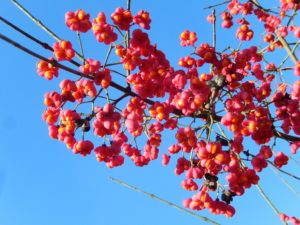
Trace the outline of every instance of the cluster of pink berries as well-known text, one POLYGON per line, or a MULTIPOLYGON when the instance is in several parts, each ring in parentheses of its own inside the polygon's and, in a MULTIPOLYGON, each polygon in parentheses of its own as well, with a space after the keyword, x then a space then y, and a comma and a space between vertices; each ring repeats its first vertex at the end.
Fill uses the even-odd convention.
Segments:
MULTIPOLYGON (((136 166, 144 166, 160 157, 159 149, 164 138, 163 131, 167 129, 174 133, 173 141, 165 153, 161 154, 163 165, 168 165, 172 158, 176 158, 175 175, 185 174, 185 178, 180 185, 186 190, 196 192, 193 196, 184 200, 183 205, 193 210, 207 209, 214 214, 222 214, 231 218, 235 213, 235 208, 230 204, 234 197, 243 195, 246 190, 259 182, 260 178, 258 174, 270 164, 280 169, 288 163, 289 158, 283 151, 273 152, 270 146, 272 138, 279 137, 276 124, 282 122, 280 128, 287 137, 291 132, 300 135, 300 82, 295 80, 290 89, 283 83, 274 91, 275 75, 271 72, 278 70, 273 62, 263 67, 264 53, 255 46, 218 52, 215 47, 207 43, 197 44, 197 33, 187 30, 180 33, 180 45, 184 47, 188 46, 193 48, 193 53, 179 59, 178 64, 182 69, 174 70, 164 53, 153 44, 145 30, 149 30, 151 21, 149 13, 143 10, 133 16, 131 11, 119 7, 110 15, 111 23, 107 20, 105 13, 101 12, 91 22, 89 14, 81 10, 67 13, 65 17, 67 26, 73 31, 84 33, 92 30, 97 41, 110 46, 109 55, 113 47, 120 62, 102 65, 99 60, 88 58, 84 60, 77 74, 82 75, 78 80, 63 80, 60 84, 60 92, 45 93, 44 102, 47 108, 43 114, 43 118, 48 125, 50 137, 61 141, 76 154, 84 156, 94 153, 98 162, 104 162, 110 168, 121 166, 128 157, 136 166), (123 82, 127 87, 120 85, 112 75, 121 73, 108 67, 122 65, 127 72, 123 82), (86 140, 86 135, 91 129, 97 137, 103 139, 103 143, 95 145, 99 141, 86 140), (248 150, 244 143, 250 139, 259 146, 259 150, 248 150), (139 148, 137 140, 144 133, 146 137, 144 148, 139 148), (119 89, 120 94, 114 99, 110 95, 112 88, 119 89), (222 134, 217 133, 214 129, 220 123, 226 130, 220 129, 222 134), (91 104, 91 111, 81 110, 81 106, 91 104), (205 70, 204 65, 209 65, 211 69, 205 73, 200 73, 201 69, 205 70), (270 109, 269 104, 275 107, 275 116, 270 109), (68 109, 72 103, 76 104, 73 109, 68 109), (189 125, 183 125, 186 121, 190 121, 189 125), (221 198, 217 196, 222 191, 221 198), (215 199, 212 193, 217 193, 215 199), (99 100, 101 106, 96 105, 99 100), (121 42, 116 41, 123 38, 121 42)), ((250 22, 246 20, 247 15, 254 15, 262 23, 266 33, 263 39, 267 44, 266 51, 272 52, 284 46, 275 38, 277 33, 282 37, 286 37, 289 31, 293 31, 297 39, 300 35, 300 29, 294 25, 289 27, 282 25, 282 17, 275 16, 250 2, 241 3, 236 0, 231 0, 222 15, 222 27, 231 28, 235 22, 239 26, 236 31, 236 38, 241 41, 251 41, 254 35, 250 22), (241 19, 233 20, 237 15, 242 15, 241 19)), ((75 54, 71 42, 64 40, 54 43, 53 52, 57 61, 73 61, 75 54)), ((37 64, 38 74, 49 80, 58 76, 58 63, 52 58, 47 61, 41 61, 37 64)), ((281 15, 292 9, 300 9, 298 2, 281 0, 281 15)), ((296 153, 300 146, 300 139, 296 137, 290 143, 292 153, 296 153)), ((299 225, 299 220, 283 215, 282 219, 299 225)), ((300 61, 293 67, 296 76, 300 76, 300 61)), ((212 23, 217 22, 211 14, 207 20, 212 23)))

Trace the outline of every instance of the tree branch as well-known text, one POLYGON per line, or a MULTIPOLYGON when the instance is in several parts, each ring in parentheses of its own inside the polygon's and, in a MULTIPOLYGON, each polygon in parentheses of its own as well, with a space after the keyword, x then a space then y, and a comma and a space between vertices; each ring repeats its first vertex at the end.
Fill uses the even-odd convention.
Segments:
MULTIPOLYGON (((298 62, 298 60, 296 56, 285 39, 286 38, 284 38, 279 35, 277 30, 275 30, 275 32, 276 36, 283 46, 287 52, 289 56, 292 60, 294 64, 297 64, 298 62)), ((269 9, 265 9, 265 8, 261 6, 257 0, 250 0, 250 2, 252 2, 255 6, 264 11, 268 13, 269 12, 271 11, 269 9)))
MULTIPOLYGON (((14 4, 26 15, 34 22, 45 31, 52 37, 57 41, 61 41, 62 39, 58 36, 51 30, 47 27, 39 20, 35 17, 19 3, 15 0, 11 0, 13 3, 14 4)), ((84 60, 83 56, 78 53, 78 52, 74 50, 77 57, 82 61, 84 61, 84 60)))
POLYGON ((287 52, 289 56, 292 60, 295 65, 299 64, 298 63, 298 60, 295 54, 292 50, 289 45, 285 39, 286 38, 284 38, 279 35, 277 30, 276 29, 275 33, 278 39, 281 43, 287 52))
POLYGON ((149 197, 164 203, 172 207, 189 214, 193 216, 197 217, 197 218, 209 223, 217 225, 221 225, 220 224, 206 217, 201 216, 186 209, 170 202, 163 199, 153 194, 149 193, 131 185, 124 182, 120 180, 116 179, 112 177, 110 177, 111 180, 125 187, 133 190, 137 192, 139 192, 148 196, 150 196, 149 197))
MULTIPOLYGON (((53 64, 55 66, 71 73, 78 76, 93 80, 93 76, 85 74, 79 71, 70 68, 61 64, 56 61, 52 61, 34 52, 14 41, 10 39, 4 35, 0 33, 0 39, 1 39, 7 42, 17 48, 37 58, 48 62, 53 64)), ((296 141, 300 141, 300 137, 293 136, 280 132, 275 129, 273 131, 274 136, 285 140, 293 142, 296 141)), ((126 87, 126 88, 112 81, 111 80, 110 86, 118 90, 128 94, 130 96, 135 97, 139 97, 139 95, 133 92, 132 92, 131 88, 126 87)), ((207 119, 208 112, 204 112, 196 115, 192 115, 190 116, 194 118, 207 119)), ((213 120, 217 122, 221 121, 221 116, 215 114, 213 115, 212 116, 213 120)), ((174 109, 172 113, 176 114, 174 115, 182 116, 183 114, 180 110, 176 109, 174 109)), ((154 105, 155 101, 148 99, 143 99, 144 102, 151 105, 154 105)))
POLYGON ((288 225, 286 221, 282 220, 280 216, 280 213, 273 203, 265 193, 260 186, 260 185, 257 184, 256 186, 259 192, 265 200, 277 215, 281 220, 284 225, 288 225))
MULTIPOLYGON (((13 24, 4 18, 0 16, 0 21, 1 21, 7 25, 23 35, 31 40, 36 43, 43 47, 43 48, 52 52, 54 52, 54 50, 48 43, 44 42, 43 42, 26 32, 24 30, 13 24)), ((73 60, 71 60, 70 63, 74 64, 76 66, 80 66, 81 64, 73 60)))

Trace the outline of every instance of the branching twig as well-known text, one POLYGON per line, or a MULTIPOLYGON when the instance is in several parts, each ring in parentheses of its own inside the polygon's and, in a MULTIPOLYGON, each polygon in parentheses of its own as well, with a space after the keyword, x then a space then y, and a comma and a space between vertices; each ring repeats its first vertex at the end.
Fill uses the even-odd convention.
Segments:
POLYGON ((277 30, 276 29, 275 33, 278 39, 281 43, 287 52, 289 56, 292 60, 295 65, 297 65, 298 61, 298 60, 295 54, 290 47, 286 40, 278 34, 277 30))
MULTIPOLYGON (((289 43, 289 45, 290 45, 294 44, 293 49, 291 50, 293 54, 294 53, 300 43, 300 41, 299 41, 295 43, 289 43)), ((281 68, 284 64, 289 58, 289 55, 287 55, 282 61, 279 65, 278 68, 281 68)))
MULTIPOLYGON (((25 52, 39 59, 44 60, 62 69, 74 74, 78 76, 85 77, 85 78, 93 80, 93 76, 82 73, 79 71, 70 68, 59 63, 55 61, 52 61, 34 52, 14 41, 10 39, 4 35, 0 33, 0 39, 1 39, 16 47, 25 52)), ((274 129, 273 133, 275 137, 276 137, 289 141, 293 142, 294 141, 300 141, 300 137, 293 136, 286 134, 283 133, 274 129)), ((129 96, 136 97, 140 97, 135 93, 131 90, 120 85, 112 81, 111 80, 110 86, 123 92, 128 94, 129 96)), ((208 114, 207 112, 203 112, 196 115, 190 115, 193 117, 197 118, 206 119, 208 114)), ((212 115, 213 120, 218 122, 220 121, 222 117, 215 114, 212 115)), ((144 102, 151 105, 154 105, 154 101, 153 101, 149 99, 143 99, 144 102)), ((181 111, 174 108, 173 113, 176 115, 183 115, 181 111)))
POLYGON ((117 105, 118 101, 119 102, 128 96, 127 92, 126 94, 125 92, 123 95, 113 101, 113 104, 114 106, 117 105))

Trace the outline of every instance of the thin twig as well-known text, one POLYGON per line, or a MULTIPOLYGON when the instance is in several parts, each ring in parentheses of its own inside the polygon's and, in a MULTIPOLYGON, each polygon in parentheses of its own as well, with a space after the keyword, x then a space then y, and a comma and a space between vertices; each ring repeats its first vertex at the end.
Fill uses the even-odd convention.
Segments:
POLYGON ((48 50, 53 51, 53 48, 46 43, 41 41, 38 39, 29 34, 20 28, 10 22, 4 18, 0 16, 0 21, 1 21, 10 27, 17 31, 31 40, 42 46, 44 48, 48 50))
POLYGON ((112 44, 111 46, 110 44, 109 49, 106 56, 105 60, 103 64, 103 68, 107 66, 107 62, 113 48, 112 44))
POLYGON ((291 156, 289 156, 289 160, 290 159, 295 162, 298 166, 300 166, 300 162, 295 159, 291 156))
POLYGON ((276 169, 272 168, 271 168, 273 172, 274 172, 276 176, 278 176, 281 181, 294 193, 297 197, 300 197, 300 194, 288 181, 282 176, 280 174, 276 169))
POLYGON ((298 61, 297 57, 290 47, 286 40, 282 37, 279 35, 277 30, 275 30, 275 33, 278 39, 281 43, 287 52, 289 56, 292 60, 295 65, 299 64, 298 63, 298 61))
POLYGON ((115 73, 125 78, 127 78, 125 77, 127 76, 122 73, 118 71, 111 69, 109 70, 113 73, 115 73))
POLYGON ((203 8, 204 9, 209 9, 214 8, 218 6, 220 6, 226 4, 230 2, 230 0, 223 2, 213 5, 203 8))
MULTIPOLYGON (((283 223, 285 225, 287 225, 287 222, 283 220, 280 216, 280 213, 274 204, 270 199, 265 193, 262 189, 259 184, 254 185, 256 186, 259 192, 265 200, 277 215, 283 223)), ((244 169, 246 167, 245 163, 241 160, 240 161, 241 165, 244 169)), ((240 158, 239 155, 238 156, 237 154, 238 158, 240 158)))
MULTIPOLYGON (((46 26, 39 20, 35 17, 27 10, 17 1, 15 0, 11 0, 13 3, 14 4, 26 15, 34 22, 45 31, 52 37, 56 40, 59 41, 63 40, 62 39, 46 26)), ((78 52, 74 50, 77 57, 82 61, 84 61, 84 60, 83 56, 78 53, 78 52)))
MULTIPOLYGON (((126 38, 125 43, 126 41, 126 49, 128 49, 130 44, 130 26, 124 38, 126 38)), ((127 10, 131 11, 130 10, 131 4, 131 0, 127 0, 127 10)), ((129 76, 130 74, 130 70, 126 70, 126 76, 129 76)), ((130 87, 129 83, 128 86, 129 87, 130 87)))
POLYGON ((272 9, 267 9, 261 6, 257 0, 249 0, 250 2, 260 9, 264 10, 266 12, 271 12, 275 14, 279 14, 280 13, 270 10, 272 9))
POLYGON ((259 184, 256 184, 256 186, 259 192, 269 205, 281 220, 284 225, 287 225, 287 222, 281 219, 280 214, 280 213, 273 203, 265 193, 262 189, 259 184))
MULTIPOLYGON (((41 41, 30 34, 24 31, 24 30, 17 26, 13 24, 4 18, 2 17, 0 17, 0 21, 1 21, 18 32, 34 42, 38 44, 42 47, 49 51, 53 52, 54 50, 48 43, 41 41)), ((76 66, 80 66, 81 64, 73 60, 72 60, 69 62, 76 66)))
MULTIPOLYGON (((295 43, 289 43, 289 45, 290 45, 294 44, 293 49, 291 51, 294 53, 300 43, 300 41, 299 41, 295 43)), ((278 68, 281 68, 284 64, 289 58, 289 55, 287 55, 282 61, 279 65, 278 68)))
MULTIPOLYGON (((274 168, 282 173, 283 173, 295 179, 300 181, 300 177, 297 176, 288 172, 277 167, 276 166, 272 161, 268 160, 265 161, 267 162, 274 167, 274 168)), ((253 158, 256 156, 252 154, 248 151, 244 151, 243 153, 248 157, 249 157, 249 156, 253 158)), ((242 160, 251 161, 250 159, 249 159, 244 159, 242 160)))
POLYGON ((0 39, 4 40, 5 41, 19 49, 34 57, 48 62, 49 63, 53 64, 54 66, 62 69, 76 75, 87 78, 88 79, 93 79, 93 77, 89 75, 82 73, 76 70, 70 68, 61 64, 54 60, 51 60, 41 55, 36 53, 25 47, 14 41, 10 39, 4 35, 0 33, 0 39))
MULTIPOLYGON (((297 65, 298 61, 298 60, 296 56, 292 51, 289 45, 285 39, 286 38, 281 37, 276 29, 275 32, 276 36, 283 46, 287 52, 289 56, 292 60, 295 65, 297 65)), ((251 2, 257 6, 257 7, 266 12, 270 12, 270 10, 269 9, 265 9, 265 8, 261 6, 257 0, 250 0, 250 2, 251 2)))
POLYGON ((295 6, 293 10, 293 12, 288 21, 286 25, 288 28, 290 24, 293 20, 297 14, 298 6, 296 3, 295 6))
POLYGON ((274 168, 283 173, 295 179, 300 181, 300 177, 299 177, 295 175, 285 171, 275 166, 275 165, 272 161, 268 160, 266 161, 270 164, 271 164, 274 168))
POLYGON ((216 11, 213 7, 212 13, 213 21, 213 46, 216 50, 216 11))
POLYGON ((209 218, 201 216, 184 208, 172 203, 161 198, 153 194, 149 193, 131 185, 124 182, 115 178, 111 177, 110 178, 111 180, 123 186, 146 195, 154 199, 164 203, 179 210, 189 214, 193 216, 197 217, 197 218, 209 223, 217 225, 221 225, 220 224, 214 221, 209 219, 209 218))
MULTIPOLYGON (((216 36, 216 12, 214 7, 212 11, 213 28, 213 38, 212 36, 213 40, 213 46, 216 50, 216 39, 217 41, 216 36)), ((213 64, 211 64, 210 67, 210 71, 212 74, 213 68, 213 64)))
POLYGON ((56 40, 59 41, 63 40, 53 32, 47 27, 39 20, 35 17, 27 10, 18 2, 15 0, 11 0, 18 8, 34 22, 44 30, 52 37, 56 40))
POLYGON ((80 33, 81 32, 77 31, 77 35, 80 47, 81 54, 83 59, 83 64, 85 64, 85 60, 83 46, 80 33))
POLYGON ((113 101, 113 105, 115 106, 122 100, 128 96, 127 92, 126 94, 125 92, 123 95, 113 101))
POLYGON ((120 62, 117 62, 113 63, 107 63, 106 66, 107 67, 119 65, 122 65, 124 63, 120 62))

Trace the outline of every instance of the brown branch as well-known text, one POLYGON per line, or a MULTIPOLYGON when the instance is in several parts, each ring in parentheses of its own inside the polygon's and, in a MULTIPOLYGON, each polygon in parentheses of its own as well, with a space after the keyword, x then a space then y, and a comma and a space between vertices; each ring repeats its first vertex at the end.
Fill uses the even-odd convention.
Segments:
MULTIPOLYGON (((37 58, 48 62, 53 64, 55 66, 71 73, 78 76, 93 80, 93 76, 89 75, 73 69, 61 64, 56 61, 49 60, 49 59, 41 55, 34 52, 14 41, 10 39, 4 35, 0 33, 0 39, 1 39, 7 42, 17 48, 37 58)), ((110 86, 118 90, 128 94, 128 96, 137 97, 139 97, 139 95, 135 93, 131 90, 130 86, 126 87, 126 88, 112 81, 110 84, 110 86)), ((300 141, 300 137, 293 136, 286 134, 285 134, 274 129, 273 134, 274 132, 274 136, 289 141, 293 142, 294 141, 300 141)), ((190 116, 194 118, 206 119, 209 113, 207 112, 202 112, 204 113, 194 114, 190 116)), ((220 121, 222 117, 218 115, 215 114, 211 116, 215 122, 219 122, 220 121)), ((181 116, 184 114, 179 110, 174 108, 173 113, 176 115, 181 116)), ((143 99, 144 102, 151 105, 154 105, 155 101, 148 99, 143 99)))
MULTIPOLYGON (((46 61, 49 63, 50 63, 59 68, 78 76, 86 78, 92 80, 94 79, 93 76, 86 74, 68 67, 62 64, 61 64, 54 60, 54 61, 47 58, 41 55, 34 52, 29 49, 10 39, 4 35, 0 33, 0 39, 1 39, 7 42, 17 48, 36 58, 46 61)), ((140 97, 135 93, 130 90, 132 89, 125 88, 118 84, 112 81, 109 85, 133 97, 140 97)), ((145 103, 152 105, 154 104, 154 101, 153 101, 149 99, 143 99, 145 103)))
POLYGON ((10 22, 4 18, 0 16, 0 21, 1 21, 10 27, 17 31, 31 40, 37 43, 43 47, 44 48, 53 52, 53 48, 46 43, 41 41, 38 39, 29 34, 20 28, 10 22))
POLYGON ((17 48, 36 58, 46 61, 49 63, 53 64, 53 65, 62 69, 69 72, 79 76, 84 77, 88 79, 93 79, 93 77, 89 75, 85 74, 82 73, 76 70, 70 68, 61 64, 54 60, 51 60, 41 55, 36 53, 25 47, 14 41, 10 39, 4 35, 0 33, 0 39, 1 39, 7 42, 17 48))
POLYGON ((127 10, 131 11, 129 10, 131 10, 131 0, 127 0, 127 8, 126 6, 127 10))
MULTIPOLYGON (((53 52, 54 50, 48 43, 41 41, 14 24, 4 18, 0 16, 0 21, 1 21, 18 32, 34 42, 38 44, 45 49, 50 51, 53 52)), ((119 65, 123 64, 121 63, 123 62, 107 63, 106 63, 108 58, 106 58, 104 64, 105 66, 102 67, 109 67, 119 65)), ((71 60, 70 63, 72 63, 74 65, 79 67, 81 64, 73 60, 71 60)))
MULTIPOLYGON (((0 16, 0 21, 1 21, 18 32, 20 33, 34 42, 38 44, 47 50, 53 52, 54 50, 48 43, 44 42, 41 41, 30 34, 26 32, 22 29, 14 24, 10 22, 4 18, 0 16)), ((74 64, 76 66, 80 66, 81 64, 73 60, 71 60, 70 63, 74 64)))
POLYGON ((275 128, 273 132, 275 137, 279 138, 293 142, 298 141, 300 141, 300 137, 289 135, 276 130, 275 128))
MULTIPOLYGON (((70 68, 64 65, 59 63, 56 61, 50 60, 47 58, 41 55, 36 53, 16 42, 12 40, 4 35, 0 33, 0 39, 1 39, 7 42, 17 48, 36 58, 46 61, 50 63, 59 68, 78 76, 93 80, 93 76, 92 76, 70 68)), ((112 81, 110 84, 113 88, 118 89, 118 90, 128 94, 130 96, 135 97, 139 97, 139 95, 133 92, 132 91, 130 87, 126 87, 126 88, 112 81)), ((208 118, 207 117, 207 113, 200 113, 195 116, 193 114, 193 117, 204 119, 208 118)), ((149 99, 143 99, 144 102, 153 106, 155 102, 149 99)), ((174 109, 173 113, 180 116, 183 115, 181 111, 176 109, 174 109)), ((213 115, 213 119, 216 121, 220 121, 222 117, 217 115, 213 115)))
POLYGON ((271 12, 275 14, 279 14, 280 13, 270 10, 272 9, 267 9, 261 6, 257 0, 249 0, 249 2, 250 2, 260 9, 268 13, 269 12, 271 12))

